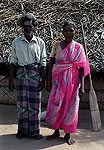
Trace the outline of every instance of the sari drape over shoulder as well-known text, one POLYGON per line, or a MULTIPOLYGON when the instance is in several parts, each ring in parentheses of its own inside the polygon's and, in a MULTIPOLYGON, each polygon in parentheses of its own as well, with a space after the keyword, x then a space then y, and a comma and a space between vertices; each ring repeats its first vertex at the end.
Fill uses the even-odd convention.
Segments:
POLYGON ((72 41, 60 54, 58 58, 58 59, 53 66, 52 73, 52 87, 51 92, 49 96, 49 98, 46 116, 46 121, 50 127, 51 126, 54 129, 63 129, 65 133, 72 133, 76 131, 78 119, 79 98, 79 88, 80 84, 79 77, 79 68, 82 67, 84 68, 84 76, 88 75, 89 73, 89 67, 84 50, 81 44, 78 43, 74 41, 72 41))

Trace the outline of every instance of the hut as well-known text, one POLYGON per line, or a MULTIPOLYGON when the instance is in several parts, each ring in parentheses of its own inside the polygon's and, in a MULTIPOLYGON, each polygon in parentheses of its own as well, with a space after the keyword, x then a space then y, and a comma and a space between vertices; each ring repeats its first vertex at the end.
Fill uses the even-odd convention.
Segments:
MULTIPOLYGON (((81 21, 83 21, 86 38, 86 42, 87 44, 89 61, 92 77, 94 88, 96 92, 98 99, 100 110, 104 110, 104 98, 103 100, 104 94, 104 75, 103 77, 104 69, 104 0, 65 0, 28 0, 19 1, 21 0, 7 0, 1 2, 0 7, 0 21, 1 19, 0 28, 1 26, 0 34, 1 38, 0 39, 0 103, 5 104, 9 104, 16 105, 16 92, 10 92, 8 89, 8 79, 9 65, 8 61, 11 53, 11 44, 13 39, 18 36, 22 34, 21 28, 17 25, 18 19, 21 15, 27 12, 31 12, 35 15, 37 19, 39 24, 37 30, 35 34, 42 38, 46 42, 47 58, 47 62, 48 62, 52 44, 56 40, 62 36, 61 29, 63 24, 65 20, 73 20, 77 25, 77 33, 75 39, 83 45, 83 41, 81 27, 81 21)), ((80 109, 89 109, 89 101, 88 97, 89 89, 89 81, 88 76, 85 81, 86 92, 80 102, 80 109)), ((47 102, 47 93, 44 89, 43 96, 43 106, 46 106, 47 102)))

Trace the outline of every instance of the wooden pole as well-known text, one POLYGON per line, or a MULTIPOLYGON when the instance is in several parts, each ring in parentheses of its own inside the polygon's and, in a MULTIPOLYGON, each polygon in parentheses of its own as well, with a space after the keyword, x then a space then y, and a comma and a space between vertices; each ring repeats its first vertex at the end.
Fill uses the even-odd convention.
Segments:
MULTIPOLYGON (((90 107, 91 115, 92 119, 93 131, 100 131, 101 129, 101 121, 99 109, 98 104, 97 97, 95 91, 93 87, 91 76, 91 72, 90 71, 89 76, 90 88, 89 95, 89 99, 90 107)), ((88 59, 87 48, 85 38, 83 26, 83 23, 81 22, 82 31, 84 44, 85 51, 87 59, 88 59)))

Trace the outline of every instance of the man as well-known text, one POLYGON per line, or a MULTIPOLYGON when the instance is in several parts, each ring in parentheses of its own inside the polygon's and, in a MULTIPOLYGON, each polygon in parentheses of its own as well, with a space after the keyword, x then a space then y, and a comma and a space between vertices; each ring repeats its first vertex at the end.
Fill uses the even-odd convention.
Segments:
POLYGON ((16 77, 17 100, 18 116, 18 131, 16 137, 20 139, 26 136, 31 136, 38 140, 42 138, 43 137, 40 133, 40 119, 41 99, 41 91, 44 87, 45 81, 46 55, 45 44, 43 40, 38 37, 37 38, 34 34, 35 27, 37 26, 37 22, 33 14, 29 13, 23 15, 19 20, 20 25, 23 29, 24 35, 14 39, 13 41, 12 48, 12 54, 10 60, 10 73, 9 84, 9 88, 12 92, 14 89, 14 77, 16 68, 17 68, 16 77))

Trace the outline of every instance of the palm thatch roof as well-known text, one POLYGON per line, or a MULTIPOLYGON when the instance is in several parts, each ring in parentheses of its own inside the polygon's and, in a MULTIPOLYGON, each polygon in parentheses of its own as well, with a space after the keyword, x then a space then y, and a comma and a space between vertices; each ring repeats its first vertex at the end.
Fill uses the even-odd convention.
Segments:
POLYGON ((11 44, 13 39, 18 36, 22 33, 21 29, 17 24, 19 17, 23 14, 27 12, 31 12, 35 15, 37 19, 39 24, 37 30, 35 34, 42 38, 46 43, 47 57, 47 62, 48 60, 51 49, 51 46, 54 41, 58 39, 62 38, 62 26, 65 20, 73 20, 77 25, 77 33, 75 39, 82 44, 83 44, 82 32, 81 27, 81 23, 79 22, 83 21, 86 40, 88 52, 89 61, 91 70, 94 71, 100 72, 104 72, 104 1, 102 0, 6 0, 2 0, 0 4, 0 21, 1 19, 0 28, 0 62, 8 62, 8 59, 11 52, 11 44))

